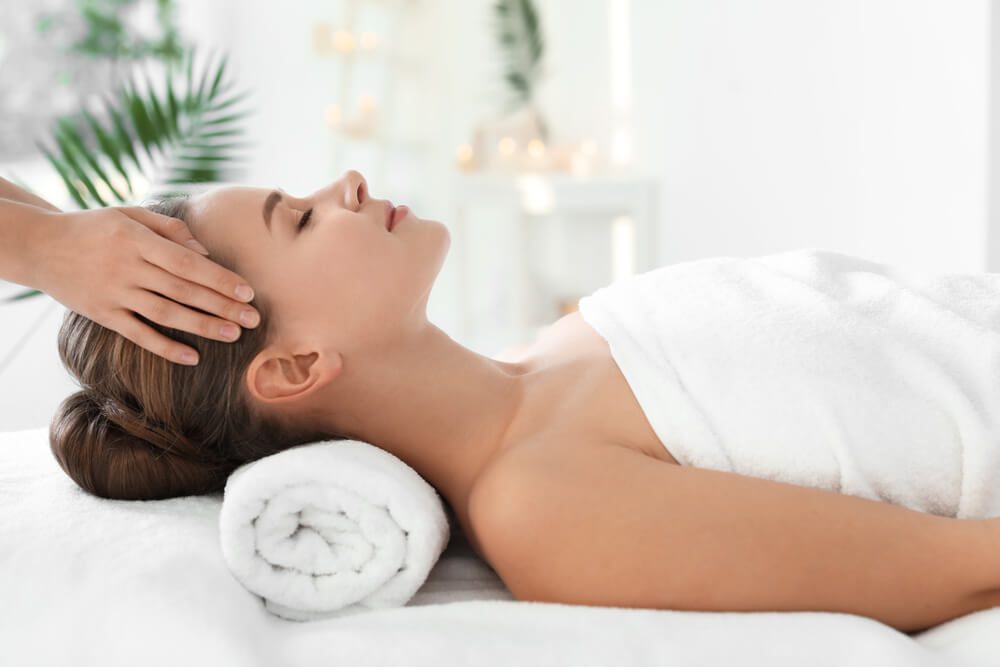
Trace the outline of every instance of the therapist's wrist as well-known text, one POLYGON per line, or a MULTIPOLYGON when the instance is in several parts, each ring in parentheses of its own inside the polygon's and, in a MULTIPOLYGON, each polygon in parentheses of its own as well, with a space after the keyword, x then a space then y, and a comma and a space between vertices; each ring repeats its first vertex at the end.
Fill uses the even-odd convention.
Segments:
POLYGON ((70 213, 56 212, 26 204, 19 204, 18 218, 22 222, 12 243, 11 256, 8 260, 5 278, 19 284, 44 291, 46 268, 56 254, 56 248, 70 213))

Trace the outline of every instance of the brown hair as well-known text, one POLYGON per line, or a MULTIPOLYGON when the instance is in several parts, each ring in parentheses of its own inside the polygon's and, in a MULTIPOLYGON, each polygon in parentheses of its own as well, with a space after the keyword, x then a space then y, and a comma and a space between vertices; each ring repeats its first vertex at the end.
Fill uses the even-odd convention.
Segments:
MULTIPOLYGON (((63 364, 77 379, 82 389, 67 397, 57 408, 49 431, 50 449, 64 471, 84 490, 103 498, 145 500, 222 492, 229 475, 240 465, 301 444, 345 437, 263 415, 249 400, 244 381, 245 370, 270 337, 270 307, 258 295, 251 303, 262 315, 257 328, 244 328, 236 342, 221 342, 167 327, 135 314, 143 323, 198 350, 199 362, 195 367, 177 364, 145 350, 123 336, 73 311, 66 311, 58 336, 58 348, 63 364)), ((148 210, 185 220, 188 213, 188 196, 179 196, 144 205, 148 210)), ((238 273, 233 261, 215 252, 210 259, 238 273)))

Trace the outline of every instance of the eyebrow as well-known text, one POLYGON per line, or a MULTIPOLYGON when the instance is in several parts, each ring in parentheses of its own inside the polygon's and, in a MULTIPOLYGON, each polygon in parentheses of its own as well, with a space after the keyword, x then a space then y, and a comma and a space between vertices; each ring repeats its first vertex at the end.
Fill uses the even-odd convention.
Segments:
POLYGON ((282 193, 278 190, 274 190, 268 194, 264 202, 262 210, 262 217, 269 232, 271 232, 271 218, 273 211, 278 202, 282 199, 282 193))

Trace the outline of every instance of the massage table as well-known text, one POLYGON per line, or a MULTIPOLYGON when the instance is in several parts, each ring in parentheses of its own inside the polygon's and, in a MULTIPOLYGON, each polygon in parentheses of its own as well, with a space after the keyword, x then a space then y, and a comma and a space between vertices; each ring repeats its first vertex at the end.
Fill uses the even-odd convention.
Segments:
POLYGON ((243 588, 227 569, 218 545, 221 494, 146 502, 105 500, 84 493, 63 473, 49 451, 47 428, 0 432, 0 665, 115 666, 309 667, 407 665, 411 667, 453 665, 755 665, 768 666, 877 665, 881 667, 983 667, 1000 665, 1000 608, 972 613, 920 633, 906 634, 868 617, 828 612, 698 612, 569 605, 515 601, 493 570, 472 551, 451 515, 451 540, 425 583, 406 606, 310 622, 287 621, 267 612, 260 598, 243 588))

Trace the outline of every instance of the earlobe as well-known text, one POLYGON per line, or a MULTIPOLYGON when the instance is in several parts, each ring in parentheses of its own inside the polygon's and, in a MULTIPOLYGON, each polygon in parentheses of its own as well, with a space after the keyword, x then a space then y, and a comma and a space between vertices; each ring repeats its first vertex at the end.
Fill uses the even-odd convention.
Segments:
POLYGON ((275 349, 265 349, 254 358, 247 371, 247 389, 254 398, 265 403, 280 403, 302 399, 325 386, 340 374, 342 367, 342 359, 338 353, 324 354, 315 351, 304 354, 297 354, 275 349))

